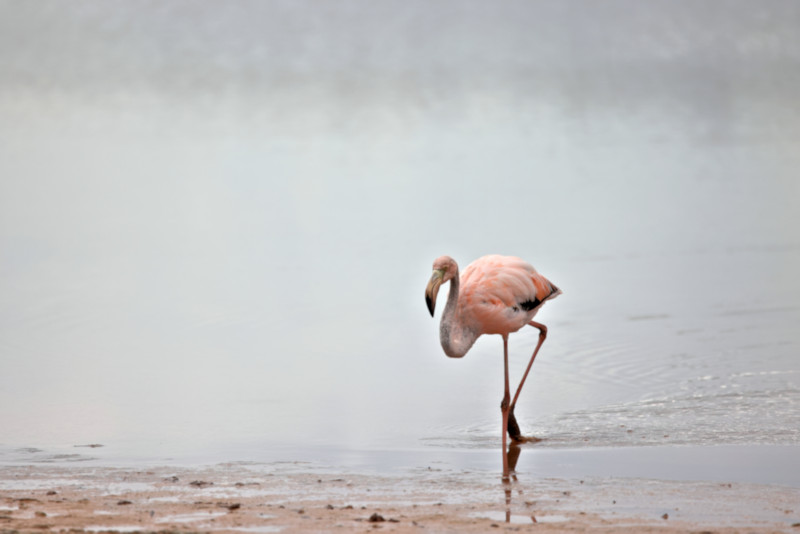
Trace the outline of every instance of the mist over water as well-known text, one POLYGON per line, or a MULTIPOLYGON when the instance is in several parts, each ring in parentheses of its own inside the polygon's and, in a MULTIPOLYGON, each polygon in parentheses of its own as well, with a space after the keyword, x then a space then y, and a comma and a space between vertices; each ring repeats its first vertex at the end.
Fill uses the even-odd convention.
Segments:
MULTIPOLYGON (((0 17, 0 445, 43 447, 98 443, 146 456, 213 448, 225 459, 292 443, 350 448, 494 448, 499 440, 503 345, 499 337, 483 337, 462 361, 445 358, 423 294, 434 257, 449 253, 463 267, 484 253, 512 254, 528 260, 565 292, 536 316, 550 331, 516 411, 524 432, 546 437, 542 447, 737 443, 797 445, 800 440, 800 281, 800 185, 796 169, 800 168, 800 8, 795 3, 591 2, 542 3, 404 2, 121 2, 1 2, 0 17)), ((512 381, 518 380, 538 335, 533 329, 511 336, 512 381)))

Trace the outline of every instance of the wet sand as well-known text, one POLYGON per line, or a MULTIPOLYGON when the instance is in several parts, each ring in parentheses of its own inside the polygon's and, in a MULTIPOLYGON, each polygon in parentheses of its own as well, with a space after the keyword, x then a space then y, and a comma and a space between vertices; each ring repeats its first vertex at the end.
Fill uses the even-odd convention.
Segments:
POLYGON ((66 465, 26 465, 0 468, 0 532, 68 531, 72 532, 135 531, 183 532, 328 532, 332 531, 443 532, 532 531, 551 532, 800 532, 800 489, 786 486, 712 482, 688 482, 614 478, 576 479, 517 477, 509 483, 483 472, 455 472, 428 467, 393 476, 324 471, 316 472, 304 463, 280 462, 271 464, 221 464, 210 467, 113 468, 66 465))

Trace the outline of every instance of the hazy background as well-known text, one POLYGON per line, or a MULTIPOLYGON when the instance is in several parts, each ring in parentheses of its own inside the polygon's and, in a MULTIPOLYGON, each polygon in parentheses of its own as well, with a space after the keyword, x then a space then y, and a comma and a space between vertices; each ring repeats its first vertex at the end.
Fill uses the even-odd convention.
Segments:
MULTIPOLYGON (((97 442, 149 455, 219 446, 225 459, 236 444, 263 450, 287 442, 348 447, 494 446, 499 438, 502 363, 500 338, 483 338, 463 361, 447 360, 438 344, 438 326, 425 309, 423 293, 434 257, 448 253, 463 265, 486 253, 523 256, 565 291, 537 316, 551 331, 517 411, 522 426, 563 446, 649 443, 668 435, 677 443, 755 442, 800 443, 799 272, 800 268, 800 4, 794 1, 516 2, 338 1, 112 1, 0 1, 0 6, 0 445, 45 447, 97 442)), ((512 344, 515 381, 536 340, 534 331, 519 333, 512 344)))

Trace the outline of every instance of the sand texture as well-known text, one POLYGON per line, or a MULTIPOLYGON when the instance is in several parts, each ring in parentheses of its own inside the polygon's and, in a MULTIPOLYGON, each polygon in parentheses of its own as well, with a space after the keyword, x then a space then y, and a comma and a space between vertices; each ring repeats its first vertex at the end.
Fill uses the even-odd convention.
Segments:
POLYGON ((61 531, 84 532, 352 532, 491 532, 495 531, 566 532, 800 532, 800 489, 779 486, 610 479, 578 480, 513 480, 508 484, 484 473, 451 473, 425 469, 393 476, 320 472, 311 472, 301 464, 284 463, 267 466, 225 465, 203 468, 171 468, 135 469, 39 466, 0 468, 0 533, 61 531))

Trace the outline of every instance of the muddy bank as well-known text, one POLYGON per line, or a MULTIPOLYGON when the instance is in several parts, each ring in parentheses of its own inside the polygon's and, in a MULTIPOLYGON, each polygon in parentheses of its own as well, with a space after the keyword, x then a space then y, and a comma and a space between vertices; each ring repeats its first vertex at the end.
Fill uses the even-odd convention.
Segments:
POLYGON ((709 482, 674 482, 636 479, 593 479, 577 480, 516 478, 506 485, 497 477, 481 472, 450 472, 427 468, 392 476, 309 471, 304 464, 287 462, 272 464, 226 464, 204 468, 119 469, 106 467, 26 466, 0 468, 0 531, 44 531, 305 532, 354 531, 429 532, 543 531, 578 532, 599 528, 606 532, 783 532, 800 531, 800 489, 778 486, 709 482))

